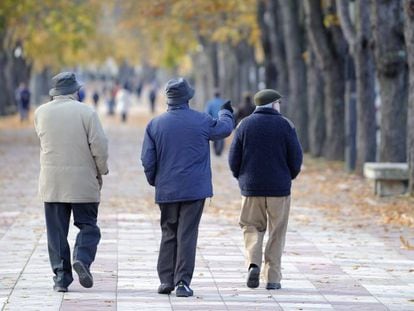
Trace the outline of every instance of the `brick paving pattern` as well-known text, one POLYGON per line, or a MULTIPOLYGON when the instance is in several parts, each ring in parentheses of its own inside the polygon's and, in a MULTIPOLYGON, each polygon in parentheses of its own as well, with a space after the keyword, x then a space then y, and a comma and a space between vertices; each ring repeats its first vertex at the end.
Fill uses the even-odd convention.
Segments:
MULTIPOLYGON (((226 158, 212 158, 215 189, 215 197, 207 202, 200 228, 196 268, 193 280, 194 297, 184 298, 157 294, 158 281, 156 266, 160 236, 158 207, 153 204, 153 191, 146 183, 139 160, 140 145, 143 135, 143 126, 119 125, 105 121, 105 126, 110 142, 110 175, 104 178, 104 187, 99 219, 102 235, 96 261, 92 266, 95 282, 93 289, 84 289, 77 283, 77 276, 66 294, 52 292, 52 275, 48 260, 43 208, 37 197, 37 177, 39 169, 38 142, 32 128, 0 130, 0 305, 3 310, 242 310, 414 310, 414 259, 412 253, 402 252, 397 244, 390 242, 390 236, 399 233, 390 231, 388 236, 367 228, 335 224, 324 218, 320 210, 296 205, 294 197, 283 264, 282 291, 265 291, 263 281, 259 289, 249 289, 245 287, 246 270, 244 264, 242 236, 237 217, 226 216, 226 204, 237 204, 240 199, 236 181, 230 176, 226 158), (304 222, 296 215, 305 215, 318 221, 304 222)), ((73 244, 76 229, 71 227, 70 239, 73 244)))

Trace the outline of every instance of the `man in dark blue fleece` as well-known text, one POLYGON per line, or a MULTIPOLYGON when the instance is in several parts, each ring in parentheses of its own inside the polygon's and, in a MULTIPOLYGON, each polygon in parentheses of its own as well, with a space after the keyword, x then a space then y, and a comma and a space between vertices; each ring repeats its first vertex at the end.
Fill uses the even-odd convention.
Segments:
POLYGON ((233 111, 229 101, 225 102, 219 112, 218 119, 214 119, 207 114, 190 109, 188 102, 194 96, 194 90, 184 78, 169 80, 165 88, 167 99, 168 108, 167 112, 151 120, 146 129, 142 150, 141 159, 149 185, 155 186, 155 200, 159 205, 161 212, 161 223, 162 236, 157 268, 161 284, 158 289, 159 294, 169 294, 177 286, 176 295, 180 297, 192 296, 193 292, 189 287, 194 269, 198 231, 198 227, 206 198, 213 195, 212 190, 209 140, 223 139, 231 134, 234 126, 233 111))
POLYGON ((233 174, 238 180, 242 196, 242 207, 240 219, 240 225, 243 231, 247 258, 248 269, 247 286, 251 288, 258 288, 262 258, 263 239, 268 225, 269 229, 269 236, 265 251, 264 277, 266 281, 266 289, 281 289, 281 258, 284 246, 290 206, 290 199, 291 181, 299 174, 302 162, 302 152, 293 123, 279 113, 280 94, 274 90, 267 89, 256 93, 254 99, 256 107, 255 112, 240 123, 236 131, 229 154, 229 163, 233 174))

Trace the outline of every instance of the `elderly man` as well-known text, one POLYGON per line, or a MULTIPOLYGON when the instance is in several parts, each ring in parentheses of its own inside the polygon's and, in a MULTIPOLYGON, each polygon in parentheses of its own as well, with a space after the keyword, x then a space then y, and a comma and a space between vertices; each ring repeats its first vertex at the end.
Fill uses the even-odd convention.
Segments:
POLYGON ((267 290, 281 289, 281 258, 284 246, 290 206, 291 181, 299 174, 302 162, 302 151, 292 122, 284 117, 279 112, 279 106, 280 94, 274 90, 267 89, 259 92, 254 96, 254 102, 257 107, 253 114, 242 120, 237 129, 233 140, 229 156, 229 163, 233 174, 238 180, 242 196, 242 206, 240 220, 240 224, 243 231, 247 258, 248 269, 247 286, 253 288, 258 287, 262 257, 263 240, 268 224, 269 236, 265 250, 264 267, 264 275, 267 290))
POLYGON ((142 151, 141 157, 148 183, 156 188, 155 199, 161 209, 161 218, 160 222, 162 233, 157 269, 161 284, 158 289, 159 294, 170 294, 176 285, 176 297, 186 297, 194 295, 190 285, 194 269, 198 228, 204 205, 205 198, 212 196, 212 189, 209 144, 210 140, 222 139, 230 135, 234 126, 233 111, 229 101, 223 104, 217 120, 206 114, 190 109, 188 101, 194 96, 194 90, 184 78, 170 80, 167 84, 165 90, 167 98, 168 111, 152 120, 147 126, 142 151))
POLYGON ((41 167, 39 181, 39 191, 41 198, 44 203, 46 222, 49 257, 54 276, 54 290, 60 292, 66 292, 73 280, 69 246, 67 238, 71 213, 73 213, 74 223, 79 229, 73 253, 73 267, 79 277, 79 281, 82 286, 88 288, 93 287, 93 278, 90 272, 90 266, 94 260, 100 238, 100 230, 97 224, 97 216, 100 199, 100 190, 102 186, 102 175, 108 174, 107 159, 107 141, 99 119, 94 109, 78 101, 77 93, 81 87, 73 73, 64 72, 55 76, 52 81, 53 87, 49 93, 52 98, 50 102, 40 106, 35 112, 35 128, 40 141, 40 161, 41 167))

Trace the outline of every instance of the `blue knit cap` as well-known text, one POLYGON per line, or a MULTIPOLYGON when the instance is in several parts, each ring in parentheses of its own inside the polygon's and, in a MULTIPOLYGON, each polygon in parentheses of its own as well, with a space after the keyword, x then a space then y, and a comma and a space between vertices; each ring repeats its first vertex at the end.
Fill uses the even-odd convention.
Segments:
POLYGON ((184 103, 188 102, 194 95, 194 90, 184 78, 179 78, 177 79, 172 79, 168 81, 165 87, 165 91, 167 98, 167 104, 172 105, 184 103))

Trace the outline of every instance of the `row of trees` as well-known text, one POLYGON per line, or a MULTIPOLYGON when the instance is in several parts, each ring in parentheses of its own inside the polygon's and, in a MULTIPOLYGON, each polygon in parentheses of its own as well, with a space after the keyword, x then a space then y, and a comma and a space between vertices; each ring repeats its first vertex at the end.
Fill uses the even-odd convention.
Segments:
POLYGON ((413 82, 414 78, 413 55, 413 30, 414 0, 241 0, 213 1, 157 0, 151 4, 132 1, 127 11, 133 16, 142 11, 144 17, 129 25, 138 30, 143 42, 154 41, 147 46, 158 49, 171 66, 176 69, 190 53, 193 67, 193 73, 198 93, 197 102, 203 104, 214 88, 221 88, 225 95, 238 103, 243 90, 255 91, 261 86, 278 89, 285 97, 284 112, 295 122, 304 150, 315 156, 321 156, 329 160, 346 160, 347 168, 361 173, 364 163, 378 160, 384 162, 402 162, 409 161, 411 178, 410 191, 414 195, 414 161, 413 82), (410 95, 410 110, 407 102, 410 95))
POLYGON ((192 77, 196 86, 196 104, 201 108, 216 88, 220 88, 223 94, 238 104, 244 91, 254 92, 263 87, 276 88, 284 95, 284 111, 295 123, 304 149, 312 155, 330 160, 346 160, 347 167, 360 173, 365 162, 372 161, 409 162, 411 178, 410 191, 414 193, 414 0, 155 0, 151 1, 117 0, 108 1, 88 0, 77 1, 47 0, 39 2, 28 0, 2 0, 0 6, 0 93, 8 95, 0 97, 0 114, 4 114, 12 101, 13 91, 19 81, 30 75, 37 74, 64 66, 99 63, 112 55, 118 62, 166 68, 173 74, 184 74, 192 77), (19 46, 25 53, 18 56, 19 46))

